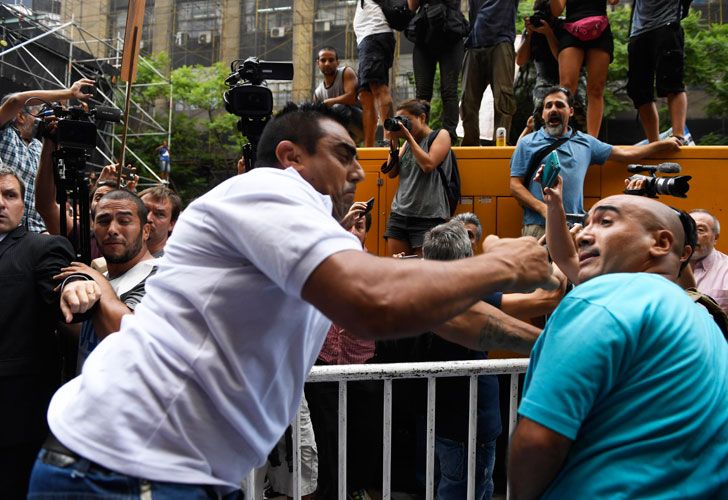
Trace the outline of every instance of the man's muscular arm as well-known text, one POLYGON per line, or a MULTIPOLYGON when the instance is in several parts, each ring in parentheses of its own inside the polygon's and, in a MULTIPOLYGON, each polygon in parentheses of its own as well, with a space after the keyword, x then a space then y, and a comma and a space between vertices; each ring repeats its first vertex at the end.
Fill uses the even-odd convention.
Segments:
MULTIPOLYGON (((433 329, 468 309, 482 297, 493 291, 530 291, 541 286, 550 289, 559 286, 546 259, 546 251, 531 238, 503 240, 490 236, 485 253, 476 257, 451 262, 433 261, 405 261, 375 257, 355 251, 343 251, 326 258, 309 277, 302 291, 302 297, 315 306, 335 323, 362 337, 383 338, 410 335, 433 329)), ((466 336, 465 342, 473 341, 466 336)))
POLYGON ((351 67, 346 67, 343 73, 343 80, 344 94, 336 97, 326 99, 324 102, 327 106, 332 106, 336 104, 351 105, 358 105, 356 93, 358 84, 358 79, 356 74, 351 67))
POLYGON ((479 302, 466 311, 440 326, 435 328, 434 332, 446 340, 462 345, 470 349, 480 351, 486 351, 495 349, 512 351, 524 354, 529 354, 533 345, 541 332, 539 328, 519 320, 484 302, 479 302))
MULTIPOLYGON (((47 101, 53 101, 71 99, 75 98, 80 99, 88 96, 81 92, 81 87, 87 85, 93 86, 95 82, 89 79, 84 78, 75 82, 72 86, 67 89, 51 90, 33 90, 12 94, 0 108, 0 125, 4 125, 14 118, 23 108, 27 100, 34 97, 47 101)), ((38 101, 29 103, 32 105, 42 104, 38 101)))
POLYGON ((508 465, 510 490, 513 498, 517 500, 539 498, 559 472, 572 444, 571 440, 527 418, 522 417, 512 439, 508 465))

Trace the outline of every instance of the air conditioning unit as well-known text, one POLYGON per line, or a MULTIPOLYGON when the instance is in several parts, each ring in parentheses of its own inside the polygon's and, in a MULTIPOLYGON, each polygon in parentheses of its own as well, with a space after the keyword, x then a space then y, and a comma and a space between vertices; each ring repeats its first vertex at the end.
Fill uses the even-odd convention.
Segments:
POLYGON ((182 47, 186 46, 189 38, 189 34, 185 32, 177 32, 175 35, 175 45, 182 47))
POLYGON ((200 32, 198 39, 198 43, 201 44, 208 44, 212 42, 212 32, 210 31, 200 32))
POLYGON ((285 36, 285 27, 272 27, 270 30, 270 37, 273 38, 281 38, 285 36))
POLYGON ((316 27, 316 31, 330 32, 332 26, 332 22, 331 20, 321 19, 315 19, 316 27))

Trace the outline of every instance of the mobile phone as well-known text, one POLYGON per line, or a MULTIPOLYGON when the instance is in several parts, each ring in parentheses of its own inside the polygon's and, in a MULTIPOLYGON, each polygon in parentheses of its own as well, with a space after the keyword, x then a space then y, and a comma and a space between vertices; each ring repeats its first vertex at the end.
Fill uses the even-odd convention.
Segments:
POLYGON ((415 254, 411 255, 405 255, 399 258, 402 259, 417 259, 421 258, 419 255, 415 254))
POLYGON ((80 90, 81 90, 82 93, 86 95, 93 95, 94 91, 94 86, 92 85, 82 85, 80 90))
POLYGON ((366 215, 367 213, 371 212, 374 206, 375 199, 376 198, 372 197, 366 202, 366 207, 362 214, 362 215, 366 215))
POLYGON ((571 213, 565 213, 568 227, 571 228, 573 225, 578 224, 584 225, 587 214, 571 213))
POLYGON ((558 157, 556 151, 553 151, 545 158, 543 171, 541 177, 541 184, 543 188, 548 187, 552 187, 556 182, 561 169, 558 157))

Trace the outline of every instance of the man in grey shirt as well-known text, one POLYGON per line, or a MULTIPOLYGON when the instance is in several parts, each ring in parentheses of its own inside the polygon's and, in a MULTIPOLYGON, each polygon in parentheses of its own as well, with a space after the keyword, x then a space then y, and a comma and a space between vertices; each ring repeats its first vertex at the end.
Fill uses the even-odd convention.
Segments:
POLYGON ((358 79, 355 70, 348 66, 339 66, 339 60, 337 50, 329 45, 319 50, 317 61, 318 67, 324 78, 314 92, 314 101, 322 103, 330 107, 340 108, 349 118, 349 124, 347 129, 354 140, 358 143, 363 140, 362 117, 362 111, 357 96, 358 79))
POLYGON ((627 87, 628 93, 638 111, 645 134, 649 142, 659 141, 659 119, 655 102, 655 81, 658 97, 666 97, 674 136, 679 138, 684 145, 687 143, 684 138, 687 107, 687 97, 683 81, 684 69, 684 34, 679 22, 685 15, 681 0, 635 0, 628 50, 629 56, 628 82, 627 87))

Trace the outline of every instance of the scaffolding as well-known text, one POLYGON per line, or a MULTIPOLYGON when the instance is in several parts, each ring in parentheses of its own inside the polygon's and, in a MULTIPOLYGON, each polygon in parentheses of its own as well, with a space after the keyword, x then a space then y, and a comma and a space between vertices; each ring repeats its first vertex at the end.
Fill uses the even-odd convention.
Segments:
MULTIPOLYGON (((121 64, 123 41, 118 35, 113 39, 102 39, 86 30, 74 20, 62 21, 46 14, 35 15, 31 10, 23 6, 2 4, 4 17, 0 22, 2 38, 0 44, 0 69, 9 68, 13 80, 33 82, 30 88, 40 89, 69 87, 76 74, 95 78, 106 87, 94 95, 102 100, 95 102, 99 105, 111 106, 122 110, 128 84, 124 84, 118 80, 118 69, 121 64), (61 80, 32 50, 36 48, 36 53, 50 52, 64 60, 65 72, 61 80), (105 49, 102 57, 94 57, 90 47, 93 43, 105 49), (59 40, 69 45, 67 55, 56 49, 64 44, 57 43, 59 40), (15 54, 17 65, 7 60, 10 54, 15 54)), ((162 119, 158 119, 132 98, 128 121, 127 137, 158 136, 171 146, 171 136, 173 108, 172 82, 144 57, 140 56, 139 63, 152 71, 156 81, 131 85, 133 90, 153 86, 165 86, 168 99, 164 99, 164 113, 162 119)), ((99 126, 97 146, 95 151, 87 165, 99 170, 105 165, 115 162, 122 140, 116 126, 105 127, 99 126)), ((140 178, 139 186, 162 182, 155 170, 127 144, 125 149, 127 157, 134 158, 140 178)))

